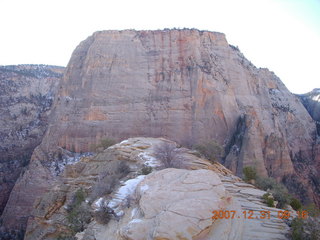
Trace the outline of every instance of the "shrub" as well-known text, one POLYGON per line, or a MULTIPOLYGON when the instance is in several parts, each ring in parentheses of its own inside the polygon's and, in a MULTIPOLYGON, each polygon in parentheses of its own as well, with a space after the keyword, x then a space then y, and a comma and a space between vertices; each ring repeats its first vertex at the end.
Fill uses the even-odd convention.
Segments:
POLYGON ((263 202, 267 204, 268 207, 274 207, 274 200, 273 196, 269 193, 267 193, 262 196, 263 200, 263 202))
POLYGON ((283 208, 285 205, 290 203, 290 194, 289 194, 287 189, 283 184, 279 183, 277 183, 275 179, 271 178, 266 178, 258 177, 256 182, 256 186, 266 191, 269 189, 272 194, 274 198, 274 200, 278 202, 277 207, 279 208, 283 208))
POLYGON ((111 175, 100 178, 99 179, 95 185, 93 187, 90 195, 90 199, 93 200, 99 197, 103 196, 112 192, 114 188, 117 183, 117 181, 115 177, 111 175))
POLYGON ((171 144, 167 142, 164 142, 159 145, 156 146, 154 151, 155 157, 161 161, 165 168, 174 167, 174 162, 176 159, 176 153, 174 144, 171 144))
POLYGON ((265 191, 273 189, 277 184, 276 180, 273 178, 266 177, 268 178, 260 177, 258 177, 256 181, 256 186, 261 189, 265 190, 265 191))
POLYGON ((303 238, 303 226, 304 224, 302 219, 296 218, 292 220, 291 225, 291 236, 293 240, 302 240, 303 238))
POLYGON ((98 223, 103 224, 108 224, 112 216, 113 215, 115 214, 113 210, 110 208, 106 206, 101 207, 101 208, 94 212, 94 218, 98 223))
POLYGON ((130 171, 130 167, 123 161, 114 161, 109 164, 109 168, 108 170, 101 173, 100 174, 96 183, 92 188, 92 190, 90 194, 90 199, 91 201, 99 197, 101 197, 112 192, 117 184, 121 178, 127 175, 130 171))
POLYGON ((257 176, 256 169, 254 167, 250 166, 247 166, 243 168, 244 180, 247 182, 251 180, 256 180, 257 176))
POLYGON ((208 159, 209 161, 214 162, 218 160, 222 157, 223 153, 223 149, 219 143, 218 143, 214 140, 212 140, 212 141, 201 144, 198 144, 194 146, 194 149, 201 153, 204 157, 208 159))
POLYGON ((301 209, 302 205, 300 201, 301 200, 295 199, 297 198, 292 198, 290 202, 291 207, 295 210, 297 211, 297 210, 301 209))
POLYGON ((151 166, 144 165, 140 171, 140 174, 143 175, 147 175, 151 173, 153 169, 151 166))
POLYGON ((271 192, 273 195, 275 200, 278 202, 277 207, 279 208, 283 208, 285 205, 290 203, 290 194, 288 192, 287 188, 283 185, 279 183, 277 183, 271 191, 271 192))
POLYGON ((116 143, 115 140, 114 140, 110 138, 103 138, 105 139, 101 139, 99 144, 95 145, 94 143, 91 147, 91 149, 94 151, 102 151, 115 144, 116 143))
POLYGON ((126 164, 127 163, 123 161, 119 161, 118 163, 117 161, 116 172, 117 173, 121 175, 121 177, 122 177, 126 176, 130 171, 130 167, 126 164))
POLYGON ((82 203, 84 201, 85 201, 86 194, 82 188, 81 188, 77 190, 73 196, 71 201, 68 205, 67 208, 69 212, 73 210, 72 209, 76 207, 82 203))
POLYGON ((320 224, 319 219, 317 219, 310 217, 312 218, 303 219, 295 218, 291 223, 291 239, 296 240, 316 240, 320 239, 320 224))
POLYGON ((91 218, 90 207, 84 202, 86 195, 83 189, 79 189, 74 195, 70 204, 68 205, 67 210, 68 211, 67 218, 69 225, 70 228, 73 233, 79 232, 84 230, 85 226, 85 225, 89 223, 91 218))

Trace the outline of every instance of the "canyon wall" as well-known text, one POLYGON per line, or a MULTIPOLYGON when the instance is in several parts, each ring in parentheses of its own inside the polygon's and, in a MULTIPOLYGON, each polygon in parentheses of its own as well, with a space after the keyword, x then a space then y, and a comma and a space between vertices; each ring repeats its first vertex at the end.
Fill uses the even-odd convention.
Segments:
POLYGON ((54 97, 57 93, 58 85, 63 74, 64 68, 62 67, 39 65, 19 65, 15 66, 0 66, 0 162, 0 217, 5 206, 12 188, 21 172, 28 164, 33 151, 36 146, 40 144, 48 123, 48 118, 54 97))

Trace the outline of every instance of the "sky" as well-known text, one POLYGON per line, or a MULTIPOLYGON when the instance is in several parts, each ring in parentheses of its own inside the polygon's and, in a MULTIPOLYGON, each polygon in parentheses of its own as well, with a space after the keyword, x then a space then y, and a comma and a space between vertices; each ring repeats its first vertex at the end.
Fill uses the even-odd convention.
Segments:
POLYGON ((200 30, 216 31, 225 33, 229 43, 238 47, 255 66, 266 68, 276 73, 285 84, 289 90, 295 93, 305 93, 320 86, 320 0, 175 0, 53 0, 0 0, 0 65, 27 64, 45 64, 66 66, 75 47, 94 32, 101 30, 119 30, 126 29, 151 30, 169 28, 196 28, 200 30))

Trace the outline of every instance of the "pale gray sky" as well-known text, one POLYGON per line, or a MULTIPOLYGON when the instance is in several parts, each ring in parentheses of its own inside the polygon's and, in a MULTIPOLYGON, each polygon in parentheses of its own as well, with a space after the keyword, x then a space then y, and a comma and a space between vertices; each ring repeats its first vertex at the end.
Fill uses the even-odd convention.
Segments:
POLYGON ((192 1, 183 0, 77 0, 0 0, 0 25, 1 29, 0 44, 0 65, 17 64, 49 64, 66 66, 74 49, 80 42, 96 31, 112 29, 136 29, 191 28, 196 28, 202 30, 217 31, 225 33, 230 44, 236 45, 256 67, 266 67, 275 72, 293 93, 304 93, 320 86, 320 0, 196 0, 192 1))

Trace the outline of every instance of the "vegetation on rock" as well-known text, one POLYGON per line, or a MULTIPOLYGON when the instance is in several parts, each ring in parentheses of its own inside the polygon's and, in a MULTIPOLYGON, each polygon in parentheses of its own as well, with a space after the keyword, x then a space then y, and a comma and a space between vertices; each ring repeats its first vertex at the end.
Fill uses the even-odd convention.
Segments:
POLYGON ((94 151, 98 152, 102 151, 115 144, 117 142, 113 139, 109 138, 103 138, 105 139, 101 139, 99 144, 93 144, 91 147, 92 151, 94 151))
POLYGON ((175 167, 179 167, 177 165, 177 157, 176 148, 174 144, 171 144, 167 142, 163 142, 162 144, 156 146, 154 152, 156 158, 161 161, 161 162, 165 168, 175 167))
POLYGON ((210 161, 213 162, 218 161, 222 156, 224 152, 223 148, 222 147, 219 143, 214 140, 210 140, 212 141, 205 142, 201 144, 197 144, 193 146, 193 148, 210 161))
POLYGON ((86 225, 90 222, 91 218, 90 206, 86 203, 85 202, 86 194, 83 189, 78 189, 75 193, 70 204, 67 207, 67 211, 68 213, 67 218, 69 225, 70 230, 74 233, 80 232, 84 230, 86 225))

